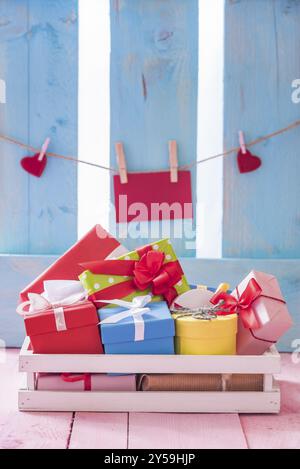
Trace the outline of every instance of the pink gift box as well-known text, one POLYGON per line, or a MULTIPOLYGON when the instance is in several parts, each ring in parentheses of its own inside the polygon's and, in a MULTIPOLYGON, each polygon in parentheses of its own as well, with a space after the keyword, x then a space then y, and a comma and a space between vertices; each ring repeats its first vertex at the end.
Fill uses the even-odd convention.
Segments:
POLYGON ((99 391, 136 391, 136 375, 117 375, 113 376, 105 374, 70 374, 66 375, 62 374, 55 374, 53 373, 49 374, 39 373, 37 379, 37 390, 44 391, 48 390, 53 391, 99 391))
POLYGON ((251 271, 249 275, 239 284, 232 294, 236 298, 242 295, 248 284, 251 279, 255 279, 262 290, 261 294, 252 304, 252 309, 259 324, 259 328, 253 329, 249 329, 244 326, 241 315, 239 315, 239 320, 237 342, 237 353, 241 355, 259 355, 264 353, 273 344, 277 342, 280 338, 293 324, 278 283, 277 279, 272 275, 256 271, 251 271))

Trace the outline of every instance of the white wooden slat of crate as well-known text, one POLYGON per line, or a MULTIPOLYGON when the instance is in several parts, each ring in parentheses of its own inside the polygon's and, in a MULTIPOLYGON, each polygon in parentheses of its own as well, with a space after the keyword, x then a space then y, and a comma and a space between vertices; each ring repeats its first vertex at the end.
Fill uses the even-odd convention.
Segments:
POLYGON ((34 354, 28 349, 29 343, 29 339, 27 338, 20 353, 19 367, 19 371, 24 372, 44 372, 61 373, 63 372, 74 373, 82 372, 93 373, 186 373, 190 374, 197 373, 222 373, 273 374, 280 372, 280 356, 275 347, 271 347, 269 351, 262 356, 220 356, 214 355, 205 356, 187 355, 104 355, 50 355, 34 354))
POLYGON ((118 412, 165 412, 187 413, 191 412, 220 413, 278 413, 280 408, 280 393, 275 387, 272 392, 86 392, 38 391, 19 391, 19 410, 24 411, 63 411, 118 412))

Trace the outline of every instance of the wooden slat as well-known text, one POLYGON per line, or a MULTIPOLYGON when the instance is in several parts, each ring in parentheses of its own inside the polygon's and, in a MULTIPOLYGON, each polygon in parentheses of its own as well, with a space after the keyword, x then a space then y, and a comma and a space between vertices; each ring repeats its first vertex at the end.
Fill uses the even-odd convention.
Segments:
POLYGON ((84 412, 88 411, 95 412, 131 412, 202 413, 278 413, 280 408, 280 395, 278 391, 268 392, 171 392, 147 392, 82 392, 40 391, 21 391, 19 393, 19 408, 23 411, 75 411, 84 412))
MULTIPOLYGON (((93 373, 97 372, 122 373, 244 373, 246 368, 248 374, 279 373, 281 368, 280 361, 280 357, 275 347, 266 352, 263 356, 245 356, 195 355, 108 355, 104 354, 100 355, 87 355, 67 354, 63 355, 55 354, 51 355, 47 354, 35 354, 30 350, 26 350, 26 344, 22 349, 19 360, 19 370, 25 372, 88 372, 93 373)), ((27 337, 25 344, 30 343, 27 337)))
POLYGON ((188 449, 196 448, 206 449, 223 448, 246 449, 247 446, 240 423, 238 415, 198 415, 184 414, 180 415, 176 414, 144 414, 134 413, 129 415, 129 449, 153 449, 151 448, 188 449))
MULTIPOLYGON (((0 47, 0 62, 1 78, 5 79, 7 86, 7 103, 1 106, 0 124, 2 132, 39 148, 47 136, 51 137, 51 150, 68 155, 77 155, 77 71, 78 61, 77 38, 77 0, 45 0, 41 2, 30 0, 23 2, 16 0, 4 0, 0 7, 1 26, 0 47)), ((77 193, 76 180, 77 168, 75 164, 55 159, 49 159, 46 170, 41 179, 28 175, 20 168, 19 160, 29 152, 1 142, 1 165, 0 178, 2 194, 0 205, 1 236, 0 241, 0 251, 6 253, 59 253, 71 246, 77 235, 77 193)))
MULTIPOLYGON (((28 143, 28 121, 29 103, 27 98, 29 82, 28 69, 28 39, 27 35, 28 29, 28 13, 27 2, 21 2, 14 0, 2 0, 0 4, 1 27, 0 32, 0 78, 6 81, 6 104, 0 104, 0 131, 28 143)), ((19 168, 19 160, 24 156, 24 151, 15 146, 0 141, 0 184, 1 188, 0 209, 0 223, 1 227, 0 246, 0 253, 21 253, 28 252, 29 244, 29 201, 28 197, 29 183, 29 176, 19 168)))
POLYGON ((38 413, 34 414, 13 412, 4 416, 0 414, 0 449, 66 449, 70 429, 72 413, 38 413))
MULTIPOLYGON (((238 144, 237 132, 244 129, 246 142, 285 126, 299 118, 299 106, 292 102, 292 81, 300 76, 299 38, 300 5, 298 1, 280 0, 272 1, 250 0, 233 1, 226 0, 225 19, 224 134, 224 147, 228 149, 238 144)), ((251 151, 262 158, 262 167, 257 171, 241 175, 238 171, 234 155, 224 159, 224 178, 223 257, 241 257, 300 258, 299 220, 300 214, 299 202, 300 192, 299 178, 300 168, 300 160, 296 150, 299 142, 300 128, 256 146, 251 151)))
MULTIPOLYGON (((112 43, 111 70, 111 165, 116 166, 114 143, 118 141, 124 142, 128 171, 169 169, 168 141, 175 139, 178 143, 178 155, 180 164, 190 163, 196 159, 197 114, 198 8, 198 1, 166 0, 162 2, 150 2, 146 0, 135 2, 118 2, 111 0, 111 21, 112 43)), ((146 244, 151 236, 150 227, 146 221, 136 228, 138 232, 143 232, 139 239, 128 239, 128 246, 131 250, 138 244, 146 244)), ((179 253, 193 257, 195 250, 186 250, 185 238, 175 240, 175 247, 179 253)), ((194 186, 196 172, 192 172, 194 186)), ((174 225, 178 227, 178 223, 171 223, 172 232, 174 225)), ((155 222, 151 227, 162 226, 155 222)), ((163 226, 169 225, 169 220, 163 226)))
POLYGON ((260 449, 298 449, 300 446, 300 391, 300 363, 293 363, 291 354, 282 355, 283 367, 282 373, 278 377, 280 384, 282 396, 281 411, 279 415, 267 416, 260 416, 256 415, 250 416, 241 416, 241 421, 249 447, 260 449))
POLYGON ((17 390, 20 377, 17 364, 18 358, 18 350, 6 350, 5 358, 2 351, 0 357, 0 372, 1 376, 0 397, 0 449, 44 449, 66 448, 70 430, 72 415, 71 413, 40 413, 42 414, 19 413, 17 406, 17 390))
MULTIPOLYGON (((77 0, 45 0, 41 2, 34 0, 29 0, 28 36, 29 52, 29 137, 32 144, 40 146, 46 136, 51 137, 51 150, 67 155, 77 155, 77 142, 78 48, 77 42, 78 38, 77 0)), ((47 168, 42 181, 30 177, 29 190, 30 209, 29 214, 29 253, 53 254, 62 252, 71 246, 77 237, 77 164, 55 159, 49 159, 47 168)))
POLYGON ((128 413, 104 413, 100 414, 96 413, 79 413, 76 413, 69 448, 72 449, 127 449, 128 413))

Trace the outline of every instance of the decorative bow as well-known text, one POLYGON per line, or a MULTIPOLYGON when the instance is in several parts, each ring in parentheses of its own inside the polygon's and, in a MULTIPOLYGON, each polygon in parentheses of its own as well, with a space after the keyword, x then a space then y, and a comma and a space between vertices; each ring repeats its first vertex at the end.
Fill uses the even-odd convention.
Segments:
POLYGON ((210 300, 211 303, 215 305, 219 305, 218 315, 226 315, 236 313, 240 314, 244 327, 248 329, 259 329, 260 325, 252 306, 255 300, 262 295, 262 289, 254 278, 249 280, 249 281, 245 289, 240 296, 237 288, 236 290, 238 298, 224 292, 220 292, 215 294, 210 300))
POLYGON ((64 306, 75 304, 86 299, 86 293, 79 281, 65 280, 50 280, 48 281, 44 281, 44 291, 42 294, 28 293, 29 300, 22 303, 17 307, 17 313, 23 316, 32 316, 54 308, 58 309, 64 306))
POLYGON ((159 251, 149 251, 143 255, 141 259, 136 264, 133 272, 134 276, 134 282, 139 290, 144 290, 150 287, 154 295, 168 295, 173 286, 181 280, 181 273, 178 269, 177 264, 173 262, 164 264, 165 254, 159 251))
POLYGON ((101 303, 113 304, 127 309, 119 313, 114 314, 106 318, 99 323, 100 325, 107 324, 115 324, 129 317, 133 317, 135 328, 135 341, 140 341, 144 340, 145 332, 145 326, 143 316, 146 313, 150 311, 150 308, 145 306, 150 303, 152 299, 152 295, 148 295, 144 296, 135 297, 130 303, 129 301, 114 299, 116 300, 101 300, 101 303))
POLYGON ((173 261, 165 263, 165 253, 158 251, 153 251, 151 246, 147 246, 136 251, 140 256, 140 261, 130 260, 107 260, 96 262, 81 264, 85 269, 89 270, 94 274, 126 276, 131 277, 129 280, 119 283, 97 292, 91 295, 90 299, 93 301, 105 298, 125 297, 138 290, 143 291, 149 288, 154 295, 163 295, 169 306, 177 296, 177 292, 175 286, 182 278, 183 272, 178 261, 173 261))

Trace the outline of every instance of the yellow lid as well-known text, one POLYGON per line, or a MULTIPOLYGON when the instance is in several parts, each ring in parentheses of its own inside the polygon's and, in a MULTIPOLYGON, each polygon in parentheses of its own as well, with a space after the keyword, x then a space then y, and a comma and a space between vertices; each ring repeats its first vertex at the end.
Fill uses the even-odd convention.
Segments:
POLYGON ((225 316, 219 316, 216 318, 208 320, 198 319, 190 317, 186 317, 176 318, 181 314, 174 314, 171 316, 175 319, 176 337, 182 337, 198 339, 215 339, 219 337, 222 337, 238 333, 237 332, 237 315, 233 314, 225 316))

